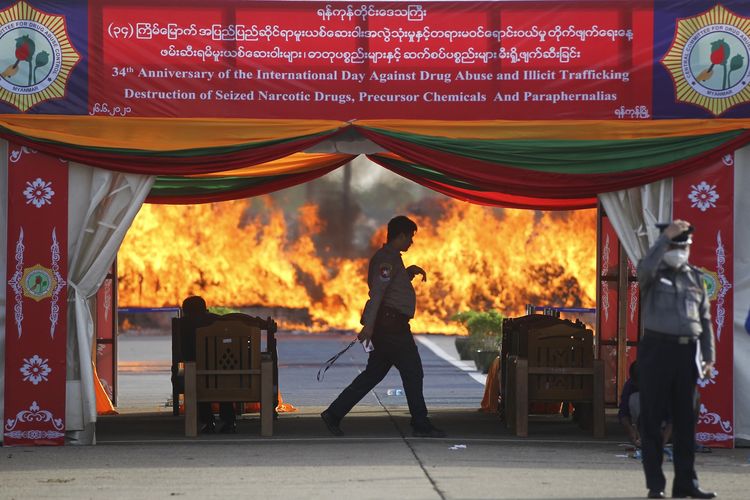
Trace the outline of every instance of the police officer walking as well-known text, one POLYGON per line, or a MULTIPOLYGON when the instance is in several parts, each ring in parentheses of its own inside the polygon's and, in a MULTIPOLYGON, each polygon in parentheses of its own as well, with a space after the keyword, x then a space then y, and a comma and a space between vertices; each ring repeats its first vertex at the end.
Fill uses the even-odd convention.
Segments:
POLYGON ((427 415, 427 410, 423 395, 423 370, 420 356, 410 329, 409 320, 414 316, 416 305, 416 294, 411 282, 416 275, 421 275, 424 282, 427 278, 425 270, 415 265, 405 267, 400 253, 407 251, 412 244, 418 226, 406 216, 397 216, 388 222, 386 244, 374 254, 369 263, 368 275, 369 299, 365 306, 361 320, 363 327, 357 338, 367 347, 371 341, 374 350, 370 351, 366 368, 330 405, 321 415, 329 431, 336 436, 344 435, 339 425, 342 418, 371 390, 384 378, 393 365, 399 370, 411 415, 412 434, 417 437, 444 437, 445 433, 432 425, 427 415))
POLYGON ((700 490, 694 467, 695 445, 695 420, 694 399, 697 377, 710 375, 715 359, 715 351, 708 294, 704 286, 702 272, 688 263, 693 227, 686 221, 676 220, 669 224, 657 224, 662 233, 638 265, 637 270, 641 293, 641 302, 644 333, 638 347, 638 359, 641 409, 640 424, 644 469, 649 498, 664 498, 666 479, 662 470, 663 449, 661 426, 667 414, 672 415, 675 478, 672 489, 672 498, 713 498, 717 494, 700 490))

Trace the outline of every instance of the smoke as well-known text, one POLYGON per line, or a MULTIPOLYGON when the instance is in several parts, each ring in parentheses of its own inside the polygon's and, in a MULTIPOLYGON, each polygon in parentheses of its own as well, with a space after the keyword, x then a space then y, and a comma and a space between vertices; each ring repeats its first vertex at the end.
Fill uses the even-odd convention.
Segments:
POLYGON ((285 213, 285 221, 292 237, 303 233, 304 229, 299 227, 299 212, 305 205, 317 205, 322 228, 313 238, 321 257, 368 258, 380 242, 373 242, 373 236, 384 228, 389 220, 399 214, 409 214, 437 219, 445 212, 441 202, 445 197, 399 176, 361 156, 349 164, 319 179, 268 195, 265 202, 260 199, 251 199, 241 222, 242 226, 268 212, 269 206, 282 207, 285 213))

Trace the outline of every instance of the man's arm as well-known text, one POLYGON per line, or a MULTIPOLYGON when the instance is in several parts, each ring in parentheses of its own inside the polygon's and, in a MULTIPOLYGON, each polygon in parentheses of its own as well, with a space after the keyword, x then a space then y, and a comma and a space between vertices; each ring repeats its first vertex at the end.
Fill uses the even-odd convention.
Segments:
POLYGON ((654 280, 661 261, 668 248, 672 239, 690 228, 689 222, 677 219, 673 221, 663 232, 646 254, 639 262, 637 266, 638 281, 642 292, 651 286, 654 280))
POLYGON ((632 421, 630 416, 623 416, 619 418, 620 422, 625 428, 629 439, 634 446, 639 447, 641 446, 641 442, 636 428, 632 421))
POLYGON ((381 304, 387 288, 393 278, 394 265, 386 260, 373 258, 368 270, 369 299, 365 307, 361 321, 363 328, 358 335, 358 340, 363 341, 371 339, 374 330, 374 326, 378 311, 381 304))
POLYGON ((642 292, 650 287, 655 279, 661 261, 669 246, 671 238, 663 233, 649 249, 646 254, 638 263, 637 268, 638 282, 642 292))
POLYGON ((425 282, 427 281, 427 276, 425 270, 420 267, 416 265, 411 265, 406 269, 409 276, 410 280, 413 280, 415 276, 420 275, 422 276, 422 281, 425 282))

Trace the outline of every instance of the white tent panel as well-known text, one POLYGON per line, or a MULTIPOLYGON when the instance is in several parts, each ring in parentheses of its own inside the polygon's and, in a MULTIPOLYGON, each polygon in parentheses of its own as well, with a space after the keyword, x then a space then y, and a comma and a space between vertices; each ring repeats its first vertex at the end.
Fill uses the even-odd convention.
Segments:
POLYGON ((744 324, 750 308, 750 198, 747 194, 750 190, 750 145, 738 151, 735 156, 735 169, 734 270, 734 374, 735 437, 745 440, 750 440, 750 334, 745 329, 744 324))

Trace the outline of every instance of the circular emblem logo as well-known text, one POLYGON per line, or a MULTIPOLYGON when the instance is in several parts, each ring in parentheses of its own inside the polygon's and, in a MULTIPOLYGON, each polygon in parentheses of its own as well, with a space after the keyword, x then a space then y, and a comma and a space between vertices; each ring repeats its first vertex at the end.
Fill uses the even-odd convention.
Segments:
POLYGON ((50 297, 57 284, 57 282, 51 270, 38 264, 24 270, 22 281, 22 286, 24 295, 37 301, 50 297))
POLYGON ((64 96, 68 77, 72 69, 80 58, 68 39, 64 18, 40 12, 22 1, 0 13, 0 73, 0 99, 24 111, 41 102, 64 96))
POLYGON ((674 41, 662 61, 674 80, 677 100, 701 106, 717 116, 734 106, 750 101, 750 19, 737 16, 720 5, 696 17, 678 20, 674 41))
POLYGON ((700 269, 703 273, 703 282, 710 300, 712 301, 715 300, 718 296, 721 286, 718 278, 718 274, 705 268, 701 267, 700 269))

